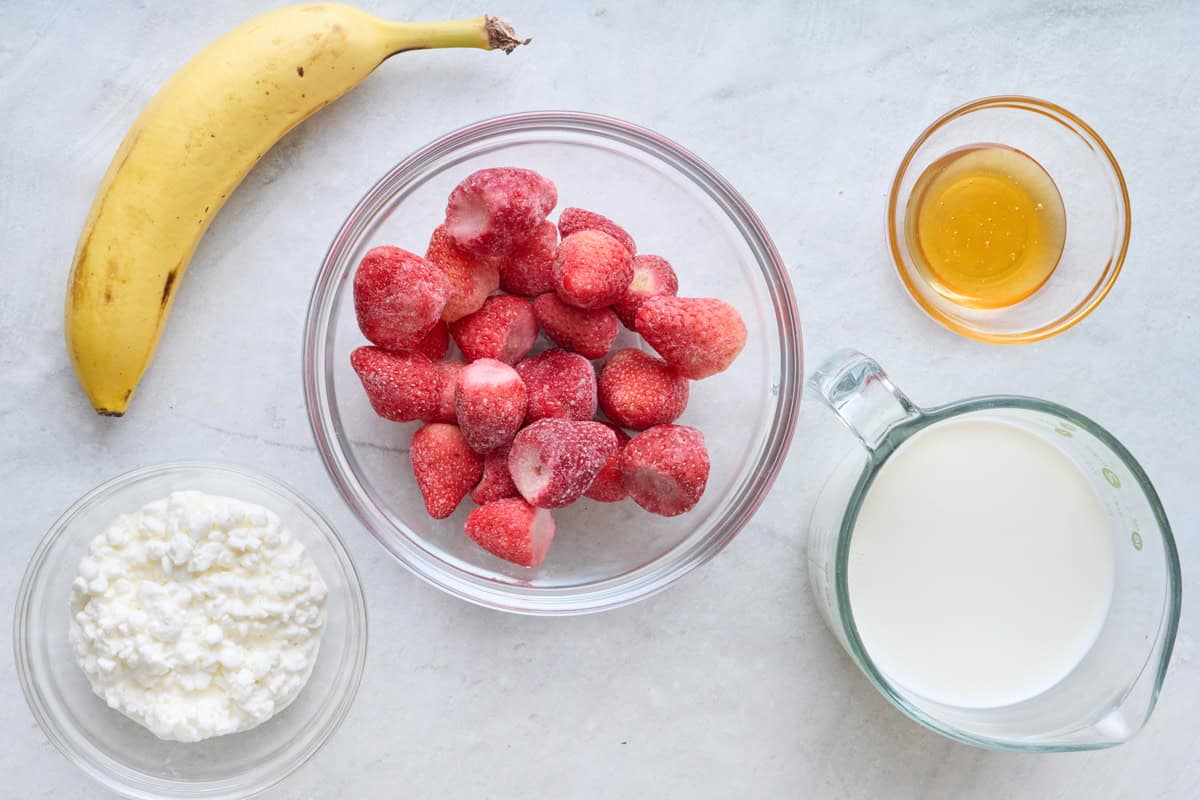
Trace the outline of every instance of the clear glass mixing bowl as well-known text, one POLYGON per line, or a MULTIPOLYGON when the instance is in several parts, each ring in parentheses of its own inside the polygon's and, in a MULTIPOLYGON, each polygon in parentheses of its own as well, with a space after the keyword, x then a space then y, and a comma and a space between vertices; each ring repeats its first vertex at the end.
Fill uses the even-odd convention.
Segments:
MULTIPOLYGON (((524 113, 480 122, 439 138, 390 170, 355 207, 332 243, 315 284, 308 313, 304 359, 306 402, 318 449, 337 488, 366 527, 390 553, 422 578, 454 595, 493 608, 528 614, 573 614, 619 607, 661 590, 713 556, 735 536, 762 502, 782 463, 793 432, 803 377, 799 318, 787 273, 763 225, 742 197, 706 163, 663 136, 619 120, 575 112, 524 113), (351 350, 366 343, 356 326, 351 289, 353 270, 370 247, 391 243, 423 254, 431 231, 443 218, 447 195, 460 180, 477 169, 507 165, 536 169, 557 183, 560 209, 573 204, 606 214, 631 229, 640 251, 667 257, 679 274, 681 295, 724 298, 744 316, 749 334, 745 351, 727 372, 692 384, 690 404, 680 421, 704 431, 713 467, 705 496, 694 510, 675 519, 652 516, 628 501, 613 505, 585 500, 555 513, 558 533, 545 563, 533 570, 513 566, 479 549, 462 533, 469 500, 449 520, 430 520, 411 474, 406 448, 416 425, 387 422, 374 414, 348 361, 351 350)), ((637 336, 624 331, 614 347, 643 346, 637 336)))
POLYGON ((277 783, 314 755, 341 724, 354 700, 364 668, 367 639, 367 619, 361 585, 349 555, 328 522, 292 490, 270 478, 240 468, 216 464, 180 463, 146 467, 110 480, 83 496, 55 522, 32 556, 20 587, 14 622, 14 650, 18 676, 31 711, 49 740, 70 760, 110 790, 130 799, 197 798, 220 800, 249 797, 277 783), (164 742, 96 697, 75 658, 68 639, 70 587, 90 543, 120 514, 136 510, 146 503, 186 488, 233 497, 273 509, 307 550, 328 586, 327 621, 316 664, 306 686, 289 706, 262 725, 244 732, 193 743, 164 742))

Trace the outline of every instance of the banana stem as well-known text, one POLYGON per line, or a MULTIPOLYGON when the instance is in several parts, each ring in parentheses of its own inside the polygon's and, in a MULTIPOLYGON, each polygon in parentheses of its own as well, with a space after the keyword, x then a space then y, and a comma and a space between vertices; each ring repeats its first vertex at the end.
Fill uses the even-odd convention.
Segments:
POLYGON ((487 50, 498 49, 508 53, 520 45, 528 44, 531 40, 519 38, 510 24, 502 19, 490 16, 481 16, 476 18, 431 22, 384 22, 384 43, 389 55, 411 50, 445 48, 477 48, 487 50))

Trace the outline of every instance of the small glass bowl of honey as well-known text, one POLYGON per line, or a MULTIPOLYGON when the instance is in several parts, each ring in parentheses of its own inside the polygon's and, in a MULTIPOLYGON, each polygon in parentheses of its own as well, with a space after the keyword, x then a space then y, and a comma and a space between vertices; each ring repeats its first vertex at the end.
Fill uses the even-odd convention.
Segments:
POLYGON ((1105 298, 1121 269, 1130 237, 1130 209, 1126 184, 1113 154, 1092 128, 1065 108, 1031 97, 1005 96, 981 99, 961 106, 940 117, 917 139, 903 159, 892 186, 888 206, 888 242, 900 279, 918 305, 936 321, 962 335, 991 343, 1012 344, 1043 340, 1068 329, 1088 315, 1105 298))

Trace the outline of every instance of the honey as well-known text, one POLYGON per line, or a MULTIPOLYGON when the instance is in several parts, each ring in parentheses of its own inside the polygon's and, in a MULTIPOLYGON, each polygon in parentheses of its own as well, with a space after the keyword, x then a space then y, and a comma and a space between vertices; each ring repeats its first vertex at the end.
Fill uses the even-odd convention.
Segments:
POLYGON ((905 226, 908 245, 916 267, 937 292, 958 305, 984 309, 1001 308, 1020 302, 1038 290, 1050 278, 1063 252, 1066 229, 1065 209, 1058 188, 1040 163, 1019 150, 999 144, 976 144, 952 150, 931 164, 916 181, 906 209, 905 226))

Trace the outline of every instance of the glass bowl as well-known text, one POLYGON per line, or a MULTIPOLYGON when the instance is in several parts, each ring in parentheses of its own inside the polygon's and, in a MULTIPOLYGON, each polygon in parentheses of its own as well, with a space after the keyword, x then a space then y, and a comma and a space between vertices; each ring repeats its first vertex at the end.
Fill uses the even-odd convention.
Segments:
POLYGON ((21 583, 14 621, 14 649, 18 676, 32 713, 49 740, 80 768, 109 789, 127 798, 200 798, 225 800, 251 796, 277 783, 314 755, 345 718, 358 689, 366 655, 367 621, 361 585, 349 555, 328 522, 293 491, 270 478, 235 467, 200 463, 180 463, 146 467, 110 480, 79 499, 55 523, 37 547, 21 583), (310 554, 328 587, 327 623, 316 663, 306 686, 288 707, 263 724, 248 731, 193 743, 164 742, 96 697, 68 642, 70 591, 78 565, 89 544, 117 515, 135 510, 146 503, 186 488, 255 502, 276 512, 310 554))
MULTIPOLYGON (((792 435, 800 397, 802 369, 799 319, 787 272, 761 222, 740 195, 706 163, 661 135, 619 120, 571 111, 512 115, 480 122, 439 138, 390 170, 358 203, 334 239, 317 278, 308 313, 304 361, 306 400, 316 443, 335 485, 362 522, 386 549, 420 577, 456 596, 495 609, 528 614, 575 614, 619 607, 661 590, 713 556, 735 536, 762 502, 782 463, 792 435), (450 189, 476 169, 505 165, 536 169, 557 183, 560 207, 581 206, 608 215, 629 228, 643 252, 667 257, 679 274, 681 296, 720 297, 737 307, 749 328, 746 348, 728 371, 692 384, 690 403, 680 422, 703 430, 713 465, 707 491, 695 509, 674 519, 652 516, 629 501, 613 504, 585 500, 555 513, 558 533, 545 561, 535 570, 514 566, 481 550, 462 532, 469 499, 446 521, 427 517, 406 453, 415 425, 388 422, 375 415, 349 362, 350 351, 367 343, 357 328, 351 292, 352 273, 367 249, 389 243, 423 253, 431 231, 442 221, 450 189)), ((644 346, 638 337, 624 330, 613 347, 644 346)))
POLYGON ((1068 110, 1039 99, 1017 96, 1000 96, 976 100, 948 112, 926 129, 907 152, 892 183, 887 210, 887 235, 892 257, 900 278, 913 300, 933 319, 956 333, 985 342, 1004 344, 1028 343, 1049 338, 1077 324, 1097 307, 1111 289, 1121 269, 1128 246, 1131 226, 1129 199, 1124 177, 1112 153, 1092 128, 1068 110), (916 265, 905 235, 905 217, 909 198, 920 176, 930 164, 956 148, 981 143, 997 143, 1019 150, 1039 163, 1057 185, 1066 213, 1066 237, 1059 263, 1045 284, 1026 299, 1004 308, 980 309, 956 304, 931 286, 916 265))

